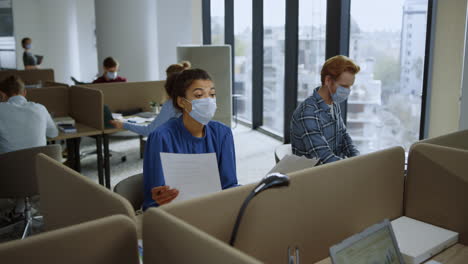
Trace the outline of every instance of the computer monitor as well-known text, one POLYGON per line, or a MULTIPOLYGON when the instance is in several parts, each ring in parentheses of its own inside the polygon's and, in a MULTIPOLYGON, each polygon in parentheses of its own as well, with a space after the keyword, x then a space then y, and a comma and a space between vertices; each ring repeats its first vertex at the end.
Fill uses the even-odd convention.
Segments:
POLYGON ((333 264, 404 264, 391 224, 387 219, 381 223, 375 225, 355 235, 330 248, 330 254, 333 264))

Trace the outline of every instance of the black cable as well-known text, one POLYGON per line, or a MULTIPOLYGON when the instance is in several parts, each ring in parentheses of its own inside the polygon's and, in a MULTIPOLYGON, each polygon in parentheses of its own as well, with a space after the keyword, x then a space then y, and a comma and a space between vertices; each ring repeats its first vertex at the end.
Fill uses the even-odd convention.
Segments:
POLYGON ((240 209, 231 235, 230 241, 230 245, 233 246, 235 242, 239 226, 245 210, 247 206, 250 201, 257 193, 253 191, 249 194, 249 195, 244 201, 240 209))

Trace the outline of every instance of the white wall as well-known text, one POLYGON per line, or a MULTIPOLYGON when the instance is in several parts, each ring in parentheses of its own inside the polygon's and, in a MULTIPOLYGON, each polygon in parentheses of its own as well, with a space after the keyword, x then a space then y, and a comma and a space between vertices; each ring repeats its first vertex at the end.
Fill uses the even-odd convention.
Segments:
POLYGON ((459 130, 460 112, 460 99, 461 91, 465 35, 466 30, 465 25, 467 10, 467 0, 458 0, 456 1, 438 1, 435 29, 435 35, 433 55, 432 92, 430 100, 429 137, 433 137, 459 130))
POLYGON ((158 32, 156 16, 157 12, 156 0, 140 0, 136 1, 120 0, 95 0, 96 27, 97 44, 99 67, 102 73, 102 62, 107 56, 112 56, 120 62, 120 71, 119 75, 127 77, 129 81, 145 81, 158 79, 158 45, 157 36, 158 32))
MULTIPOLYGON (((460 113, 460 119, 459 128, 462 130, 468 129, 468 15, 467 15, 466 19, 465 28, 465 32, 464 55, 464 62, 463 69, 462 86, 461 98, 460 113)), ((468 10, 467 13, 468 14, 468 10)))
POLYGON ((80 75, 75 78, 88 83, 94 79, 98 72, 98 62, 95 31, 96 27, 94 0, 76 0, 77 16, 78 47, 79 49, 80 75))
POLYGON ((159 79, 165 79, 165 70, 170 64, 177 63, 177 58, 176 47, 180 45, 189 44, 194 44, 198 45, 202 44, 202 19, 201 0, 173 0, 169 1, 159 0, 157 3, 157 14, 159 53, 159 79))
MULTIPOLYGON (((84 39, 80 40, 81 36, 93 34, 94 28, 90 23, 85 23, 82 14, 92 12, 92 0, 13 0, 13 15, 17 54, 16 53, 17 66, 20 70, 24 68, 22 59, 23 51, 20 41, 24 37, 30 37, 33 41, 33 53, 43 55, 44 61, 40 68, 50 68, 54 69, 56 81, 70 83, 70 76, 74 76, 78 78, 82 77, 81 69, 89 66, 88 70, 92 70, 95 64, 93 61, 93 47, 85 44, 88 40, 84 39)), ((84 71, 83 76, 90 75, 84 71)))

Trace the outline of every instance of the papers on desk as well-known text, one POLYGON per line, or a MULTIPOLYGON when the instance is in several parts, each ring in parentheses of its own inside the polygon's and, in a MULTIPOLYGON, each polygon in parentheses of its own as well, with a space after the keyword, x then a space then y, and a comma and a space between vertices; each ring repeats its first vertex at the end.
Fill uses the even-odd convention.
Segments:
POLYGON ((118 120, 119 120, 123 119, 123 115, 120 113, 112 113, 112 118, 118 120))
POLYGON ((164 153, 160 153, 162 166, 166 185, 179 190, 179 196, 173 201, 180 201, 194 198, 221 191, 221 184, 219 176, 219 172, 215 153, 197 154, 186 154, 164 153))
POLYGON ((75 121, 72 117, 68 116, 64 116, 66 117, 57 117, 53 118, 53 122, 54 121, 56 125, 70 125, 75 126, 75 121))
POLYGON ((297 156, 293 154, 288 154, 275 165, 267 174, 273 173, 274 172, 278 172, 283 174, 287 174, 292 172, 301 170, 313 167, 318 163, 318 159, 309 159, 304 156, 297 156))
POLYGON ((144 118, 136 116, 135 117, 125 118, 122 120, 125 122, 137 124, 142 124, 151 122, 155 119, 153 118, 144 118))

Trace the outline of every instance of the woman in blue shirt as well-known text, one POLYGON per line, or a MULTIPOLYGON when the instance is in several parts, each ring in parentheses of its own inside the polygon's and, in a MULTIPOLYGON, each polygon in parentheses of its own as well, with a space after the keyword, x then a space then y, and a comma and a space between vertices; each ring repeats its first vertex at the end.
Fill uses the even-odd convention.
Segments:
MULTIPOLYGON (((162 124, 169 120, 173 118, 179 117, 181 115, 180 111, 174 108, 172 100, 169 98, 162 106, 160 113, 156 117, 150 124, 146 125, 133 124, 116 120, 109 121, 113 126, 120 129, 125 129, 133 132, 143 136, 147 136, 162 124)), ((170 97, 171 93, 171 89, 169 84, 172 80, 171 81, 171 76, 184 70, 191 68, 190 62, 186 61, 182 61, 181 63, 175 64, 170 65, 166 70, 166 82, 165 87, 167 95, 170 97)))
POLYGON ((216 110, 216 100, 214 84, 207 72, 200 69, 189 69, 177 74, 171 88, 174 107, 182 112, 182 116, 171 120, 160 126, 149 135, 145 151, 143 172, 144 176, 144 200, 143 209, 168 203, 177 197, 179 191, 166 186, 162 168, 160 156, 160 152, 189 154, 204 153, 215 153, 217 158, 220 180, 222 189, 238 186, 236 173, 235 150, 232 132, 230 128, 219 122, 211 120, 216 110))

